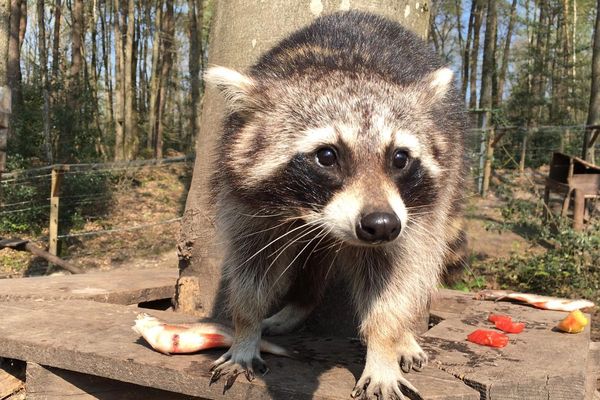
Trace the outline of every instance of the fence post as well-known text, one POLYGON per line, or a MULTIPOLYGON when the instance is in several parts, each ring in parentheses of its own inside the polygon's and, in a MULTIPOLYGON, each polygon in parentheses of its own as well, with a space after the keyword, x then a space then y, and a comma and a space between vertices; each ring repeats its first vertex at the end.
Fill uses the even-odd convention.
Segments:
POLYGON ((487 195, 489 188, 490 183, 492 166, 493 154, 494 150, 493 146, 495 134, 494 128, 491 122, 491 112, 487 109, 484 114, 483 119, 482 128, 486 130, 486 139, 485 158, 483 172, 483 179, 481 191, 481 195, 483 196, 487 195))
POLYGON ((11 91, 9 87, 4 86, 0 86, 0 178, 6 167, 6 151, 8 130, 10 118, 11 110, 11 91))
POLYGON ((523 176, 525 167, 526 159, 527 145, 528 139, 530 135, 530 129, 531 128, 527 127, 524 133, 523 139, 522 139, 520 156, 519 163, 519 172, 520 176, 523 176))
MULTIPOLYGON (((49 237, 49 253, 58 257, 58 243, 59 221, 59 214, 60 192, 63 177, 63 173, 69 168, 64 165, 56 165, 52 167, 51 180, 50 205, 49 237)), ((49 263, 49 269, 51 266, 49 263)))

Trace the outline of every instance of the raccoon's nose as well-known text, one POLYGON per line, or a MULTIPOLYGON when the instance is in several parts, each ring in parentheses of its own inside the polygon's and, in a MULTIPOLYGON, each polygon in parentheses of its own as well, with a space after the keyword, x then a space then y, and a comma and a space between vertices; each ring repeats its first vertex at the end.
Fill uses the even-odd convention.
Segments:
POLYGON ((356 228, 357 237, 363 241, 371 243, 390 241, 394 240, 399 234, 401 230, 401 222, 397 216, 393 213, 377 212, 373 212, 362 217, 359 222, 356 228))

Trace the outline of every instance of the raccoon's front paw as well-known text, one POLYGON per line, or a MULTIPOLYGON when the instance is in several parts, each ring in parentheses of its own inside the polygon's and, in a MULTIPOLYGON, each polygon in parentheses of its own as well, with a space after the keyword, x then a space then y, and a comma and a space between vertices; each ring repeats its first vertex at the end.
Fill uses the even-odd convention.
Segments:
POLYGON ((407 379, 403 377, 401 372, 398 366, 382 365, 372 369, 366 368, 351 394, 351 398, 359 398, 362 400, 407 400, 402 392, 401 385, 408 389, 419 397, 419 392, 407 379))
POLYGON ((232 348, 213 363, 211 369, 211 376, 209 386, 216 382, 222 377, 226 379, 223 391, 224 395, 227 390, 231 388, 240 374, 244 374, 248 381, 252 381, 255 377, 254 370, 264 375, 269 371, 266 365, 259 354, 250 354, 250 356, 241 352, 236 351, 232 348))
POLYGON ((412 369, 416 371, 421 371, 428 361, 428 357, 421 347, 414 338, 415 337, 410 337, 407 344, 402 346, 399 351, 398 359, 401 368, 403 372, 408 373, 412 369))

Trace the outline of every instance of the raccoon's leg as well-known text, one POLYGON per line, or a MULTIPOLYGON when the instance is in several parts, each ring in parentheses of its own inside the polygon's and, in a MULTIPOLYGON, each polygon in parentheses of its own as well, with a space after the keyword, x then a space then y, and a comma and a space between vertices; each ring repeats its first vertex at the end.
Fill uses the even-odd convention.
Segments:
POLYGON ((229 281, 229 306, 233 319, 235 333, 231 348, 222 356, 213 363, 210 384, 214 383, 222 377, 226 379, 224 390, 228 390, 240 374, 244 374, 249 381, 254 380, 254 370, 264 374, 269 370, 260 355, 261 322, 275 298, 290 284, 282 272, 291 260, 286 254, 282 255, 277 263, 271 265, 271 260, 267 256, 274 251, 268 248, 252 259, 251 263, 244 263, 255 251, 237 251, 237 253, 245 253, 247 257, 236 255, 230 255, 224 265, 224 272, 229 281))
MULTIPOLYGON (((327 279, 333 274, 333 252, 324 253, 316 249, 310 249, 305 251, 308 255, 308 259, 300 262, 296 274, 289 291, 285 298, 287 304, 277 313, 263 321, 262 326, 263 334, 268 335, 279 335, 291 332, 304 322, 321 300, 327 283, 327 279)), ((324 243, 321 248, 326 246, 324 243)))
POLYGON ((402 372, 408 372, 412 369, 420 371, 427 361, 427 356, 417 342, 413 333, 414 322, 412 316, 417 314, 418 306, 417 300, 410 291, 410 287, 404 287, 410 279, 397 277, 387 277, 383 274, 372 274, 371 277, 380 282, 373 282, 367 287, 364 281, 355 285, 356 300, 361 318, 361 334, 367 342, 367 352, 365 368, 352 393, 352 398, 376 399, 380 400, 405 399, 401 391, 401 385, 416 393, 418 392, 409 381, 403 377, 402 372))

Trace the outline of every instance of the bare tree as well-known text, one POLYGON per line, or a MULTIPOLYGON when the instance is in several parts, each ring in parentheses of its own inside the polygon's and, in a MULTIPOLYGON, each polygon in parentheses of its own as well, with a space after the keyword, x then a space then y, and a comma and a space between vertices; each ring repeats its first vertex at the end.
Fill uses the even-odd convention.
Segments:
POLYGON ((475 3, 474 7, 473 28, 473 39, 470 57, 469 90, 469 107, 473 109, 477 108, 477 83, 478 59, 480 43, 480 33, 483 17, 483 12, 484 8, 482 4, 484 0, 471 0, 475 3))
MULTIPOLYGON (((7 99, 3 99, 3 95, 9 97, 8 78, 7 73, 8 53, 10 34, 10 0, 0 0, 0 177, 5 169, 6 157, 6 150, 8 130, 7 129, 9 116, 8 111, 4 105, 7 99)), ((0 192, 1 195, 1 187, 0 192)))
POLYGON ((494 104, 499 105, 502 100, 506 78, 506 74, 508 69, 509 60, 511 43, 515 22, 516 16, 516 12, 517 0, 512 0, 511 6, 508 26, 506 35, 502 57, 502 62, 498 76, 498 86, 497 90, 494 104))
MULTIPOLYGON (((596 125, 600 125, 600 0, 598 0, 596 19, 593 37, 592 73, 590 100, 587 121, 587 126, 596 125)), ((593 163, 595 162, 594 155, 594 146, 590 146, 590 141, 592 137, 592 130, 586 130, 582 154, 583 158, 593 163)), ((595 129, 594 132, 597 138, 599 129, 595 129)))
POLYGON ((191 110, 190 117, 191 137, 195 138, 198 132, 198 123, 197 112, 199 105, 201 86, 201 79, 200 74, 203 50, 202 46, 203 6, 201 0, 188 0, 189 41, 190 40, 189 66, 191 85, 191 99, 190 106, 191 110))
POLYGON ((173 59, 175 50, 174 45, 174 30, 175 26, 174 21, 174 0, 165 0, 166 7, 162 23, 163 32, 162 39, 162 56, 160 72, 159 84, 157 124, 156 134, 154 140, 154 157, 158 159, 162 158, 163 154, 163 146, 165 122, 165 113, 170 82, 171 72, 173 64, 173 59))
POLYGON ((47 160, 49 164, 53 164, 53 155, 50 131, 50 89, 48 73, 48 50, 46 40, 46 32, 45 13, 44 0, 37 0, 36 5, 38 28, 38 43, 40 70, 42 86, 43 104, 43 111, 42 115, 44 138, 44 146, 47 160))
POLYGON ((135 6, 134 0, 127 0, 127 15, 125 44, 125 55, 124 68, 122 71, 124 78, 123 82, 124 86, 123 92, 124 96, 123 110, 124 122, 124 133, 123 137, 125 149, 125 159, 129 160, 133 158, 137 151, 137 129, 135 107, 135 79, 134 75, 135 71, 134 52, 135 6))
POLYGON ((61 57, 60 52, 60 35, 62 16, 62 7, 61 0, 55 0, 54 9, 54 29, 53 33, 52 56, 52 67, 51 78, 52 84, 57 84, 58 76, 60 68, 60 61, 61 57))
MULTIPOLYGON (((8 86, 11 88, 13 109, 22 103, 21 90, 21 79, 20 56, 21 43, 20 39, 21 35, 20 28, 21 21, 22 3, 26 0, 11 0, 10 9, 10 35, 8 51, 7 72, 8 86)), ((12 134, 11 129, 9 129, 9 137, 12 134)))
POLYGON ((124 23, 120 0, 113 0, 113 21, 114 37, 115 59, 115 99, 114 110, 115 132, 115 140, 114 157, 116 161, 125 159, 124 136, 124 119, 125 89, 123 74, 125 73, 124 60, 123 34, 122 29, 124 23))
POLYGON ((161 38, 163 7, 163 0, 156 0, 156 13, 153 39, 151 75, 150 84, 150 93, 148 122, 147 145, 147 150, 154 152, 157 128, 159 90, 160 86, 160 72, 159 74, 161 60, 160 56, 162 44, 161 43, 161 38))

